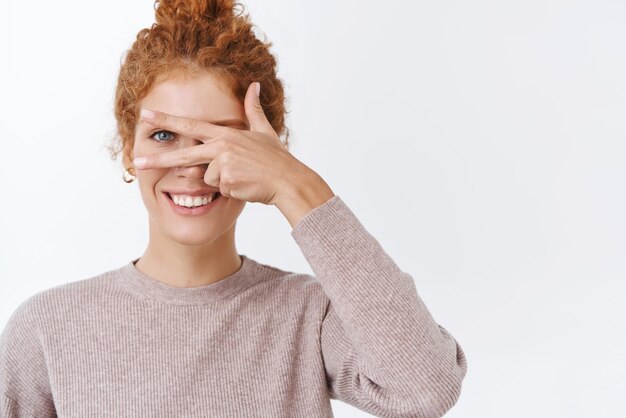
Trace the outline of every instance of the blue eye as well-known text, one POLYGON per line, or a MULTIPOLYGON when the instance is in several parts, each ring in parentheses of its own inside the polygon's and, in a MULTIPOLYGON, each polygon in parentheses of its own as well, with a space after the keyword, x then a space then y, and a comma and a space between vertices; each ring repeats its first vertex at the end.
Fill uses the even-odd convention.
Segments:
POLYGON ((164 130, 161 130, 154 133, 150 136, 151 139, 157 142, 169 142, 169 140, 165 138, 165 139, 162 137, 159 138, 161 139, 156 139, 157 135, 162 134, 167 134, 171 135, 172 133, 168 131, 164 130))

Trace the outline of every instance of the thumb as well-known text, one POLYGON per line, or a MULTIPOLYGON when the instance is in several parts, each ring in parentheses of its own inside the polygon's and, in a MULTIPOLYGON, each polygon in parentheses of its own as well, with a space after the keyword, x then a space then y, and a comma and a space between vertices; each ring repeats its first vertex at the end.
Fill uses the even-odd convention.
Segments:
POLYGON ((249 122, 251 131, 256 131, 265 133, 276 136, 277 135, 267 118, 261 105, 259 96, 257 92, 260 92, 260 82, 253 82, 248 87, 244 101, 245 112, 249 122))

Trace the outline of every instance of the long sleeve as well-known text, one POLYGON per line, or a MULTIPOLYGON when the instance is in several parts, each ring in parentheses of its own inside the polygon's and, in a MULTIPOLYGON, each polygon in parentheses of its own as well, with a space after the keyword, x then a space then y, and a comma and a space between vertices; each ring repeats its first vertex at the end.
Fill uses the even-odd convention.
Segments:
POLYGON ((331 398, 341 400, 362 410, 381 417, 398 417, 431 418, 443 416, 458 400, 467 367, 465 355, 459 344, 446 329, 437 324, 417 292, 413 277, 399 268, 374 237, 369 233, 339 196, 336 195, 304 216, 291 232, 328 298, 327 309, 320 326, 320 344, 331 398))
POLYGON ((25 301, 13 312, 0 337, 0 418, 39 418, 56 417, 55 407, 52 398, 44 352, 42 348, 35 312, 35 296, 25 301))

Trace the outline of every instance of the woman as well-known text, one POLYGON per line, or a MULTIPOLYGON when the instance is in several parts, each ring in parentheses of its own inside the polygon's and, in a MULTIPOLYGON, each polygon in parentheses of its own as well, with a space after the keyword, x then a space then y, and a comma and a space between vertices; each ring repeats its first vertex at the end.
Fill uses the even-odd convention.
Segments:
POLYGON ((276 77, 276 63, 267 44, 256 39, 247 16, 235 13, 235 3, 224 0, 156 0, 156 25, 140 31, 120 70, 115 108, 121 145, 113 153, 123 152, 125 182, 137 180, 149 217, 149 243, 143 255, 121 267, 90 278, 42 291, 23 302, 11 317, 0 339, 0 417, 99 417, 103 416, 196 417, 332 417, 330 398, 339 399, 379 417, 441 417, 456 403, 467 368, 464 352, 450 333, 436 323, 417 293, 412 277, 400 269, 319 174, 289 154, 282 83, 276 77), (236 221, 247 201, 276 206, 292 226, 292 234, 316 276, 284 271, 238 253, 234 241, 236 221))

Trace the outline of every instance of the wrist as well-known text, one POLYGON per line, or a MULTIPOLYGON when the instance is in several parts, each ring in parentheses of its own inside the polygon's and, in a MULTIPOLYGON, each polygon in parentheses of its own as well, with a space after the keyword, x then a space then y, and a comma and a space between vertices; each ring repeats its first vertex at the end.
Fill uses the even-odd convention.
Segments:
POLYGON ((335 195, 329 185, 316 172, 312 171, 303 178, 289 184, 283 189, 281 194, 275 205, 287 219, 293 229, 307 213, 326 202, 335 195))

